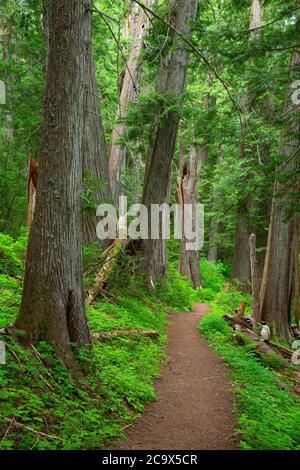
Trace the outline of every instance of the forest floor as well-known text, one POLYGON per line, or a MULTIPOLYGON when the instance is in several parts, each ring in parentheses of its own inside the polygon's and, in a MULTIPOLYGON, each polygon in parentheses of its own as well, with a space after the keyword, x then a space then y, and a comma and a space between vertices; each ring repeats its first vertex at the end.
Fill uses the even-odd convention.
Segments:
POLYGON ((143 417, 128 431, 128 439, 118 444, 117 449, 152 449, 163 450, 168 449, 187 450, 191 449, 234 450, 239 448, 239 440, 235 431, 237 425, 234 415, 234 397, 228 374, 227 366, 209 347, 205 339, 199 334, 198 327, 199 319, 210 310, 209 305, 197 303, 194 307, 193 312, 182 314, 175 313, 170 315, 170 322, 168 330, 169 342, 167 349, 167 358, 161 377, 157 382, 155 387, 158 400, 147 407, 143 417))

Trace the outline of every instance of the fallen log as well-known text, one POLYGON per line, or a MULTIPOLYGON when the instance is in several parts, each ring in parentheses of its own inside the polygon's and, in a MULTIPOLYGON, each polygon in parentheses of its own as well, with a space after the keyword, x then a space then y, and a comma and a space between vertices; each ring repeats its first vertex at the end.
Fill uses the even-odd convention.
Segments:
POLYGON ((110 275, 117 261, 119 254, 125 249, 128 242, 127 240, 116 239, 113 244, 104 251, 101 257, 103 260, 102 264, 99 266, 93 286, 87 291, 86 296, 86 306, 90 305, 95 302, 96 299, 102 295, 104 291, 110 275))
POLYGON ((232 316, 228 314, 225 314, 223 318, 233 326, 238 325, 245 328, 250 329, 251 325, 245 318, 241 318, 236 316, 232 316))
POLYGON ((280 355, 285 358, 291 360, 294 352, 286 348, 280 346, 268 340, 262 340, 260 336, 251 330, 247 321, 243 318, 238 318, 237 316, 233 316, 226 314, 222 317, 234 327, 238 326, 238 330, 243 333, 247 335, 251 339, 257 343, 257 348, 262 352, 267 354, 271 353, 275 353, 280 355))
POLYGON ((153 330, 128 329, 127 329, 117 329, 113 330, 108 330, 101 332, 92 333, 92 339, 99 340, 97 341, 102 341, 114 339, 121 337, 127 337, 144 336, 154 340, 159 338, 160 334, 157 331, 153 330))
POLYGON ((290 359, 292 359, 294 352, 288 349, 277 345, 272 342, 265 340, 265 343, 271 347, 273 349, 284 357, 290 359))

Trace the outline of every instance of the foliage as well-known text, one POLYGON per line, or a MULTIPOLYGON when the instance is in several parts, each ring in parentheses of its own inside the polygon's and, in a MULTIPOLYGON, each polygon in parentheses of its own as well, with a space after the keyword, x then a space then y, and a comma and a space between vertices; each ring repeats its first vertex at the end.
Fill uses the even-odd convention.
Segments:
MULTIPOLYGON (((101 342, 94 340, 93 351, 81 350, 76 352, 79 366, 75 376, 65 369, 55 356, 50 346, 40 342, 36 349, 25 349, 16 342, 13 337, 6 337, 7 353, 7 364, 0 366, 0 434, 2 438, 9 429, 0 449, 89 449, 102 448, 113 443, 124 435, 124 429, 138 417, 147 403, 156 399, 152 381, 158 376, 166 342, 165 328, 169 311, 182 311, 190 309, 195 295, 188 282, 174 273, 170 281, 164 281, 155 293, 148 289, 145 284, 132 270, 121 265, 116 268, 110 280, 109 293, 110 299, 102 299, 88 309, 88 319, 91 332, 130 328, 153 329, 160 333, 159 339, 155 340, 141 336, 115 338, 110 341, 101 342), (35 430, 59 438, 48 438, 23 428, 9 425, 12 418, 16 421, 35 430)), ((0 308, 0 328, 14 321, 18 308, 21 290, 21 281, 1 273, 0 278, 1 299, 0 308)), ((9 260, 17 260, 19 244, 7 236, 9 260)), ((85 263, 90 263, 99 251, 95 245, 85 248, 85 263)))
POLYGON ((16 241, 10 236, 4 233, 0 233, 0 272, 11 276, 14 275, 18 275, 22 274, 24 268, 24 264, 25 252, 27 244, 27 229, 22 229, 21 234, 16 241))
POLYGON ((277 355, 268 355, 258 356, 252 341, 248 341, 244 347, 240 345, 232 339, 232 329, 223 318, 224 312, 224 305, 233 305, 233 301, 239 300, 241 294, 231 289, 216 295, 215 301, 211 303, 212 313, 204 317, 199 326, 201 332, 214 348, 224 359, 230 368, 230 374, 237 400, 237 407, 236 411, 241 439, 242 449, 269 450, 300 450, 300 434, 298 425, 300 416, 299 398, 289 390, 290 383, 284 383, 271 370, 282 370, 283 362, 277 355))

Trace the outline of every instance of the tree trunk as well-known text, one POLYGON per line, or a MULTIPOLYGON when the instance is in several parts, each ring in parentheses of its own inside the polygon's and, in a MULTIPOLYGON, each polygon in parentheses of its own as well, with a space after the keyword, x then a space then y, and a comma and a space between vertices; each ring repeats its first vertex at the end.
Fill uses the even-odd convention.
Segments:
MULTIPOLYGON (((170 185, 171 171, 179 123, 179 113, 177 109, 170 110, 163 108, 161 110, 154 142, 150 144, 151 151, 148 153, 148 157, 142 202, 148 208, 150 228, 151 228, 151 205, 166 203, 168 196, 168 192, 170 185)), ((172 50, 169 54, 168 67, 165 71, 166 76, 165 87, 163 93, 169 96, 173 103, 180 107, 182 103, 182 94, 184 90, 189 59, 189 49, 179 36, 174 33, 172 50)), ((149 275, 150 284, 154 284, 157 279, 160 275, 164 276, 167 274, 166 245, 161 233, 158 240, 145 240, 144 244, 145 262, 146 269, 149 275)), ((190 34, 189 21, 195 18, 197 7, 197 0, 179 0, 176 5, 176 13, 175 26, 178 31, 186 36, 190 34)))
MULTIPOLYGON (((120 122, 116 123, 113 128, 112 133, 109 151, 109 171, 111 188, 113 200, 117 202, 121 188, 122 172, 125 166, 127 154, 127 149, 124 140, 126 137, 127 127, 123 120, 127 114, 128 105, 132 102, 137 99, 139 91, 139 84, 141 69, 141 65, 140 60, 144 46, 144 40, 150 25, 149 16, 142 8, 137 16, 135 27, 132 24, 132 17, 131 20, 131 25, 129 29, 133 34, 133 41, 129 57, 126 66, 120 94, 119 108, 117 114, 120 122)), ((146 6, 153 6, 158 0, 147 0, 145 3, 146 6)))
MULTIPOLYGON (((250 219, 249 215, 252 204, 252 195, 248 194, 240 203, 238 207, 236 229, 234 243, 234 252, 232 266, 232 279, 238 281, 243 289, 247 290, 250 284, 251 276, 249 253, 249 237, 251 232, 250 219)), ((251 9, 249 33, 250 31, 249 42, 259 39, 261 34, 260 26, 262 25, 263 17, 263 0, 252 0, 251 9)), ((243 100, 244 104, 244 112, 246 117, 250 113, 253 107, 255 99, 247 89, 243 100)), ((245 142, 248 134, 248 130, 245 123, 242 130, 242 138, 240 144, 240 154, 243 156, 245 152, 245 142)))
POLYGON ((91 345, 84 304, 82 272, 82 216, 81 197, 83 182, 83 155, 84 103, 86 96, 86 88, 83 84, 91 52, 91 24, 90 1, 71 0, 64 2, 53 0, 50 7, 50 40, 49 57, 46 86, 45 108, 35 214, 30 234, 21 307, 16 323, 16 328, 25 331, 24 341, 32 343, 42 340, 52 343, 57 353, 67 365, 73 365, 72 341, 79 346, 91 345))
POLYGON ((256 239, 255 234, 251 234, 249 240, 250 255, 251 275, 252 285, 253 307, 253 317, 255 322, 258 323, 261 321, 260 313, 259 294, 260 283, 259 279, 258 264, 256 254, 256 239))
POLYGON ((84 211, 83 228, 83 235, 84 241, 91 243, 97 241, 96 226, 98 222, 96 216, 96 209, 99 204, 112 202, 109 179, 108 160, 104 131, 101 115, 98 86, 96 79, 95 66, 92 54, 88 65, 87 82, 87 87, 86 116, 84 128, 83 153, 84 153, 84 167, 88 204, 84 211))
POLYGON ((192 227, 194 234, 196 231, 196 222, 194 218, 196 214, 197 195, 196 192, 198 163, 198 154, 194 145, 190 148, 189 162, 186 161, 183 146, 180 158, 180 174, 177 191, 178 193, 178 202, 180 203, 182 210, 182 236, 180 248, 180 255, 179 272, 190 280, 195 289, 201 287, 200 275, 198 251, 197 248, 193 249, 189 249, 188 245, 191 243, 196 243, 196 240, 187 240, 184 228, 186 217, 190 217, 190 214, 186 214, 186 205, 190 205, 192 208, 192 217, 193 215, 192 227))
MULTIPOLYGON (((210 221, 209 238, 209 244, 208 255, 207 259, 214 264, 216 264, 218 255, 218 231, 219 229, 217 217, 215 214, 217 210, 218 202, 218 198, 214 190, 213 197, 212 206, 212 210, 213 214, 210 221)), ((217 167, 220 161, 221 157, 221 152, 218 152, 215 166, 217 167)))
POLYGON ((217 240, 218 228, 218 224, 216 218, 213 216, 211 219, 210 225, 209 244, 209 248, 207 260, 214 264, 218 263, 217 262, 218 252, 217 240))
MULTIPOLYGON (((282 336, 289 342, 292 337, 290 325, 291 319, 291 311, 294 271, 296 241, 298 230, 298 217, 294 216, 287 222, 284 207, 285 197, 281 183, 277 179, 275 186, 268 240, 267 250, 260 295, 260 302, 262 319, 272 327, 273 334, 282 336)), ((286 122, 281 138, 280 151, 282 163, 277 171, 293 171, 297 165, 296 160, 297 148, 299 151, 300 137, 300 129, 299 118, 300 106, 292 102, 292 82, 288 88, 286 97, 285 112, 286 122)), ((299 76, 300 68, 300 53, 296 52, 293 56, 291 64, 291 77, 299 76)))
POLYGON ((299 328, 300 310, 300 296, 299 275, 299 215, 296 215, 296 223, 295 244, 294 259, 295 281, 295 321, 298 328, 299 328))
POLYGON ((245 290, 249 290, 251 275, 249 253, 249 205, 252 204, 248 201, 245 202, 239 206, 238 211, 238 219, 236 227, 235 235, 234 248, 234 252, 232 264, 232 279, 240 284, 240 287, 245 290))
POLYGON ((36 193, 38 173, 38 165, 31 155, 30 154, 29 160, 28 183, 28 208, 27 221, 27 225, 30 231, 32 225, 34 216, 36 200, 36 193))

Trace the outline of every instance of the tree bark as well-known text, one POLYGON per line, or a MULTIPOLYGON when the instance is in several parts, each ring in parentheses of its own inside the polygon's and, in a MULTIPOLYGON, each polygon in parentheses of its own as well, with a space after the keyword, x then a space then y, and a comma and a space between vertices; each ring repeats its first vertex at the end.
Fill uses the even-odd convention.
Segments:
MULTIPOLYGON (((160 115, 154 140, 150 144, 147 163, 142 201, 147 207, 149 216, 149 230, 151 234, 151 204, 160 204, 168 202, 168 195, 170 184, 172 163, 174 155, 179 123, 179 113, 178 109, 182 104, 182 94, 184 90, 189 59, 189 50, 186 45, 178 35, 174 34, 172 50, 168 55, 167 68, 163 71, 165 76, 165 86, 162 92, 167 95, 175 106, 171 110, 164 108, 160 110, 160 115)), ((154 284, 159 276, 166 276, 167 272, 167 263, 166 244, 162 237, 161 233, 158 240, 145 240, 144 244, 145 266, 148 273, 150 283, 154 284)), ((174 24, 177 30, 186 36, 190 35, 190 30, 189 21, 195 18, 197 9, 197 4, 196 0, 179 0, 176 4, 176 15, 174 24)), ((157 88, 159 89, 162 84, 158 83, 157 88)))
MULTIPOLYGON (((207 259, 214 264, 216 264, 218 255, 218 234, 219 226, 217 218, 215 214, 217 210, 218 200, 217 193, 216 195, 214 190, 213 196, 212 207, 213 216, 211 216, 209 234, 209 244, 208 255, 207 259)), ((220 162, 221 156, 221 152, 218 152, 216 160, 216 168, 220 162)))
MULTIPOLYGON (((116 202, 120 194, 122 179, 122 173, 125 166, 127 154, 127 148, 124 139, 126 139, 127 127, 123 119, 126 117, 129 104, 137 99, 139 91, 139 85, 141 70, 141 65, 140 61, 144 45, 144 40, 150 25, 149 15, 141 8, 139 15, 135 16, 137 25, 133 25, 133 20, 131 16, 131 24, 128 30, 133 34, 133 41, 129 57, 126 66, 120 96, 119 106, 117 114, 119 122, 115 124, 113 128, 109 150, 109 171, 111 188, 113 199, 116 202)), ((152 6, 156 4, 157 0, 146 0, 145 5, 152 6)))
POLYGON ((245 290, 249 290, 251 276, 249 254, 249 214, 250 206, 251 202, 249 200, 242 203, 238 208, 238 219, 236 227, 235 235, 234 248, 234 252, 232 264, 232 279, 240 284, 240 287, 245 290))
POLYGON ((299 275, 299 217, 300 216, 296 215, 296 223, 295 244, 294 259, 295 281, 295 321, 298 328, 299 328, 300 310, 300 296, 299 275))
POLYGON ((260 283, 259 279, 258 264, 256 254, 256 239, 255 234, 251 234, 249 239, 250 257, 251 274, 252 284, 253 308, 253 317, 255 322, 258 323, 261 321, 260 313, 259 294, 260 283))
POLYGON ((196 213, 197 196, 196 192, 198 165, 198 158, 197 151, 194 145, 190 148, 189 162, 185 157, 184 148, 181 149, 180 164, 180 173, 177 190, 178 194, 178 202, 180 203, 182 210, 182 237, 180 247, 180 255, 179 272, 190 280, 195 289, 201 287, 199 260, 197 248, 192 250, 187 247, 191 242, 196 243, 196 240, 187 240, 184 228, 185 220, 188 215, 185 210, 187 203, 192 207, 192 226, 194 234, 196 230, 196 223, 195 219, 196 213))
MULTIPOLYGON (((267 250, 260 295, 261 315, 263 320, 271 326, 274 334, 280 335, 288 341, 292 338, 290 325, 291 321, 291 310, 294 275, 295 253, 298 229, 298 217, 294 216, 287 221, 284 208, 285 196, 281 182, 277 180, 275 184, 274 196, 272 204, 272 212, 269 230, 267 250)), ((287 92, 285 110, 286 123, 282 134, 280 146, 280 153, 282 157, 282 163, 278 169, 279 173, 281 170, 292 172, 297 166, 296 156, 300 143, 300 127, 299 118, 300 106, 292 102, 292 83, 290 83, 287 92)), ((300 68, 300 52, 295 52, 291 62, 291 77, 299 76, 300 68)))
POLYGON ((82 270, 82 214, 81 197, 83 182, 83 149, 82 149, 86 92, 84 81, 91 52, 91 23, 90 0, 64 2, 53 0, 50 7, 50 44, 46 86, 45 107, 35 214, 30 234, 21 307, 16 323, 16 329, 25 331, 24 341, 32 343, 43 340, 53 344, 56 352, 68 366, 74 364, 71 341, 80 346, 87 346, 91 344, 84 304, 82 270))
POLYGON ((29 160, 28 183, 28 208, 27 221, 27 225, 30 231, 32 225, 34 216, 36 200, 36 193, 38 173, 38 165, 31 155, 30 154, 29 160))
MULTIPOLYGON (((249 254, 249 237, 251 232, 250 219, 249 215, 252 204, 252 195, 249 194, 240 202, 237 213, 237 219, 234 243, 234 250, 232 266, 232 279, 238 281, 242 289, 247 290, 249 287, 251 279, 251 274, 249 254)), ((263 20, 263 0, 252 0, 251 7, 249 33, 249 41, 251 42, 260 38, 261 32, 260 27, 263 20)), ((243 100, 244 104, 244 112, 246 117, 251 112, 255 99, 247 89, 243 100)), ((245 152, 245 141, 248 134, 248 130, 245 123, 242 130, 242 138, 240 144, 240 153, 242 157, 245 152)))
POLYGON ((109 179, 108 158, 105 140, 105 135, 102 120, 99 99, 99 94, 95 70, 95 66, 92 54, 91 53, 89 60, 87 78, 87 86, 86 117, 84 127, 84 139, 83 143, 84 163, 84 170, 86 182, 86 189, 88 192, 88 207, 84 209, 83 230, 83 235, 84 241, 90 243, 98 241, 96 231, 97 220, 96 215, 96 209, 99 204, 104 203, 111 203, 112 199, 109 179))

